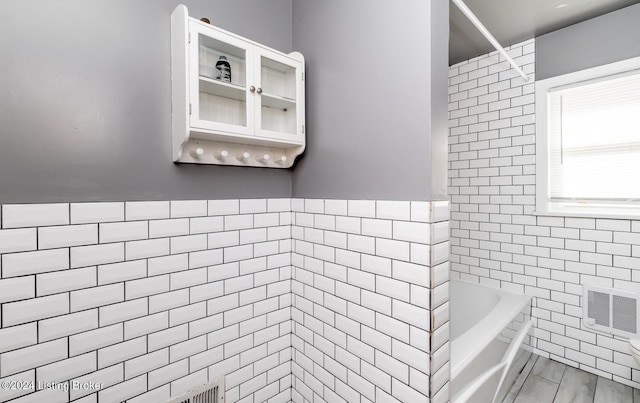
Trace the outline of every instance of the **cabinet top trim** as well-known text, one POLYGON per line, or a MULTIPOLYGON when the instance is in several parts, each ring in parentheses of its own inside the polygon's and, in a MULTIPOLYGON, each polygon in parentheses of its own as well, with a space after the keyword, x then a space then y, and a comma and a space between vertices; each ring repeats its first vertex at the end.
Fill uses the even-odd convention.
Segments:
POLYGON ((262 48, 299 62, 304 63, 304 56, 300 52, 294 51, 288 54, 277 50, 247 38, 241 36, 221 28, 215 25, 201 21, 193 17, 190 17, 186 5, 180 4, 175 8, 174 13, 179 9, 189 23, 197 24, 206 29, 212 29, 235 38, 251 44, 251 45, 262 48))

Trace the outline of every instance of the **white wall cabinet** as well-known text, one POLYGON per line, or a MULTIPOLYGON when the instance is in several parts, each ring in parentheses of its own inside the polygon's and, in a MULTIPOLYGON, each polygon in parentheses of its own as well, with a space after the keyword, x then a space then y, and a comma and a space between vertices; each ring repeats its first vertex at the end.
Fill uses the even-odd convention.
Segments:
POLYGON ((174 162, 284 168, 291 167, 295 159, 305 149, 305 116, 304 57, 298 52, 285 54, 269 48, 188 16, 188 9, 183 5, 179 5, 172 14, 171 23, 173 158, 174 162), (230 81, 221 76, 220 69, 215 68, 222 55, 230 65, 230 81))

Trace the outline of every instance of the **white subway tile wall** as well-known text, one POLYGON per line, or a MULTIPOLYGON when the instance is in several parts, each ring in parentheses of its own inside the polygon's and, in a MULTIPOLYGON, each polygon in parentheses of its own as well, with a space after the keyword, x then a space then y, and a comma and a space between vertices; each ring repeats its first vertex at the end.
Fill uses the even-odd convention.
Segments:
POLYGON ((508 52, 532 79, 526 83, 513 72, 506 61, 495 52, 451 66, 449 72, 449 190, 451 205, 451 264, 452 276, 533 296, 533 318, 535 322, 532 345, 535 353, 634 387, 640 387, 640 372, 630 356, 626 339, 593 332, 582 326, 582 285, 589 284, 640 292, 640 221, 635 220, 533 216, 535 197, 535 95, 534 91, 535 41, 530 40, 507 48, 508 52))
POLYGON ((277 199, 3 205, 0 232, 0 384, 0 402, 160 402, 225 374, 227 402, 252 402, 429 401, 429 396, 448 397, 448 325, 448 293, 442 292, 448 280, 448 265, 436 251, 447 245, 448 203, 277 199), (432 271, 429 263, 440 263, 432 271))
POLYGON ((250 200, 3 205, 0 248, 0 402, 159 402, 225 374, 228 401, 290 402, 291 398, 291 303, 291 199, 261 200, 250 200))
POLYGON ((441 270, 434 272, 429 263, 441 257, 432 253, 442 244, 448 251, 448 202, 428 202, 353 200, 346 201, 294 199, 292 203, 294 229, 292 262, 293 322, 293 387, 292 398, 294 402, 429 402, 436 394, 442 402, 448 401, 449 364, 448 343, 448 292, 431 292, 438 286, 448 290, 448 258, 443 259, 441 270), (443 336, 437 345, 430 339, 436 331, 443 336))

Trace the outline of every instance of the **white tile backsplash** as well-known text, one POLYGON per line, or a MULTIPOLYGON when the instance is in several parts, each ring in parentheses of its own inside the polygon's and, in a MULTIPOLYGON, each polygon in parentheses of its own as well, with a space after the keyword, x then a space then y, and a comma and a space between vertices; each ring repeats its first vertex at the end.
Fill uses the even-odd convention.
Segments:
POLYGON ((148 259, 148 272, 149 276, 152 276, 184 270, 188 269, 189 262, 189 258, 188 254, 181 254, 179 255, 167 256, 148 259))
POLYGON ((170 254, 178 254, 206 250, 207 248, 207 234, 198 234, 196 235, 192 235, 173 237, 170 240, 170 254))
POLYGON ((4 377, 30 369, 49 364, 50 363, 62 360, 68 357, 68 346, 66 340, 62 339, 60 340, 42 343, 32 346, 4 353, 0 357, 0 377, 4 377))
POLYGON ((71 312, 75 312, 101 306, 124 301, 124 283, 120 283, 90 288, 71 292, 69 300, 71 312))
POLYGON ((239 214, 240 202, 239 200, 208 200, 208 216, 231 215, 235 215, 239 214))
POLYGON ((171 218, 192 217, 207 216, 208 208, 207 201, 203 200, 182 200, 178 201, 170 201, 170 214, 171 218))
POLYGON ((42 296, 91 287, 97 286, 97 267, 87 267, 87 268, 64 270, 48 273, 40 274, 36 276, 36 288, 38 296, 42 296))
POLYGON ((348 200, 348 215, 354 217, 365 217, 376 218, 376 200, 348 200))
POLYGON ((88 353, 79 356, 55 362, 55 363, 40 367, 36 371, 36 378, 44 380, 45 378, 49 382, 55 382, 55 383, 68 380, 97 370, 97 365, 96 354, 88 353))
POLYGON ((160 238, 158 239, 154 239, 126 242, 125 255, 127 260, 134 260, 169 255, 170 253, 170 238, 160 238))
POLYGON ((267 199, 267 212, 291 212, 291 198, 282 198, 280 199, 267 199))
POLYGON ((118 384, 103 391, 98 392, 99 399, 106 401, 111 401, 115 402, 120 401, 125 401, 129 398, 136 396, 147 391, 147 379, 144 375, 118 384))
POLYGON ((194 218, 191 218, 189 222, 190 234, 206 234, 206 233, 222 231, 223 230, 224 220, 222 217, 198 217, 194 218))
POLYGON ((123 324, 116 324, 110 326, 101 328, 94 330, 77 334, 69 337, 69 355, 73 356, 99 349, 99 348, 115 344, 123 341, 123 324))
POLYGON ((86 224, 84 225, 58 226, 54 227, 44 227, 38 229, 38 249, 49 249, 76 246, 98 244, 98 224, 86 224))
POLYGON ((70 312, 69 303, 69 298, 67 294, 58 294, 51 296, 38 298, 2 304, 2 326, 6 327, 19 324, 26 323, 36 320, 67 314, 70 312))
POLYGON ((105 368, 117 363, 123 362, 127 360, 144 354, 147 350, 147 341, 146 337, 140 337, 135 339, 130 340, 104 348, 98 350, 97 354, 98 358, 98 368, 105 368))
POLYGON ((248 229, 253 228, 253 215, 249 214, 245 215, 233 215, 225 216, 224 225, 225 231, 248 229))
POLYGON ((411 221, 411 202, 405 201, 376 201, 376 219, 385 219, 398 220, 411 221))
POLYGON ((325 200, 325 214, 337 216, 346 216, 348 208, 348 200, 325 200))
POLYGON ((166 383, 166 385, 153 389, 148 392, 128 400, 128 402, 133 403, 150 403, 164 401, 168 401, 170 397, 170 385, 166 383))
MULTIPOLYGON (((431 212, 432 206, 434 202, 419 202, 415 201, 410 203, 410 220, 414 222, 431 222, 431 212)), ((448 220, 448 213, 445 219, 448 220)))
POLYGON ((37 248, 37 228, 26 228, 24 229, 14 229, 0 230, 0 253, 22 252, 36 250, 37 248))
MULTIPOLYGON (((119 364, 106 368, 102 369, 80 377, 72 379, 72 382, 77 382, 77 384, 90 384, 101 383, 101 388, 107 388, 123 381, 123 364, 119 364)), ((90 394, 96 391, 95 389, 83 388, 78 388, 76 389, 70 389, 70 395, 71 399, 76 399, 90 394)))
POLYGON ((35 391, 35 370, 31 370, 16 374, 2 379, 5 381, 12 383, 21 384, 23 383, 27 386, 23 388, 14 388, 0 389, 0 397, 3 401, 7 401, 26 394, 31 393, 35 391))
POLYGON ((267 211, 267 199, 240 199, 240 214, 245 214, 266 213, 267 211))
POLYGON ((149 229, 149 238, 164 238, 172 236, 185 235, 189 234, 190 220, 186 218, 177 219, 160 220, 153 220, 148 223, 149 229))
POLYGON ((55 204, 26 204, 2 205, 2 228, 5 229, 9 228, 34 227, 56 225, 67 225, 70 223, 69 212, 69 204, 63 203, 55 204))
MULTIPOLYGON (((391 357, 393 340, 410 343, 410 335, 429 326, 428 287, 410 291, 411 282, 429 286, 429 265, 411 264, 412 241, 430 247, 430 203, 363 200, 282 199, 205 200, 23 205, 2 205, 0 293, 0 379, 100 381, 101 390, 71 390, 69 397, 46 391, 0 392, 0 401, 27 394, 20 402, 76 399, 84 403, 102 401, 157 402, 226 373, 228 401, 287 402, 310 391, 325 399, 374 399, 378 396, 424 396, 426 389, 409 383, 409 366, 391 357), (406 389, 391 388, 394 380, 399 379, 406 389), (342 354, 335 354, 336 348, 348 349, 342 354), (389 359, 378 358, 378 350, 389 359), (402 239, 394 238, 396 228, 402 239)), ((444 230, 434 235, 443 242, 444 230)), ((447 295, 439 293, 438 302, 447 295)))
POLYGON ((208 266, 214 266, 223 263, 223 251, 219 249, 213 250, 208 250, 192 252, 188 254, 189 268, 191 269, 208 266))
POLYGON ((36 344, 38 341, 38 331, 36 323, 29 323, 23 325, 8 327, 4 329, 0 330, 0 353, 8 351, 14 350, 36 344))
MULTIPOLYGON (((440 242, 447 248, 448 234, 446 222, 448 218, 448 204, 444 203, 446 213, 443 224, 438 225, 437 239, 432 240, 429 202, 407 202, 350 200, 345 203, 326 200, 324 210, 316 200, 310 210, 308 200, 300 200, 300 210, 306 213, 294 213, 294 240, 300 234, 300 240, 295 241, 292 260, 294 267, 292 290, 294 298, 292 316, 294 322, 293 349, 293 400, 302 402, 301 397, 311 401, 313 393, 327 401, 376 401, 381 395, 375 392, 374 381, 385 386, 388 399, 412 401, 428 400, 429 387, 418 381, 409 386, 409 369, 416 365, 424 376, 421 380, 429 379, 429 352, 417 352, 409 343, 412 332, 421 332, 428 345, 429 335, 425 330, 431 328, 429 288, 430 278, 430 243, 440 242), (327 230, 326 222, 335 222, 335 226, 328 229, 342 235, 346 241, 341 244, 327 230), (425 248, 421 263, 410 263, 414 254, 420 260, 419 249, 413 254, 413 244, 425 248), (400 342, 395 350, 405 362, 390 357, 392 342, 400 342), (404 391, 390 386, 397 378, 407 387, 404 391), (411 291, 412 282, 426 286, 411 291), (323 210, 323 215, 309 213, 323 210), (412 221, 412 204, 416 209, 412 221), (302 226, 301 231, 297 233, 296 226, 302 226)), ((448 322, 448 312, 442 312, 436 325, 448 322)), ((448 299, 448 293, 438 293, 438 302, 445 303, 448 299)), ((448 270, 439 270, 439 279, 444 275, 448 280, 448 270)))
POLYGON ((111 243, 113 244, 108 244, 89 246, 84 246, 74 247, 70 249, 70 262, 71 268, 77 268, 89 266, 119 262, 124 261, 125 255, 125 247, 124 243, 111 243))
POLYGON ((150 220, 153 219, 166 219, 170 218, 170 202, 166 201, 142 201, 138 202, 125 202, 125 217, 126 221, 150 220))
POLYGON ((52 340, 86 331, 98 328, 98 309, 92 309, 67 315, 59 316, 54 318, 42 320, 38 322, 38 341, 41 342, 52 340))
POLYGON ((28 252, 2 255, 2 274, 3 278, 63 270, 69 268, 69 249, 58 249, 54 250, 28 252))
POLYGON ((129 280, 146 277, 147 273, 147 262, 144 260, 135 260, 137 261, 124 262, 98 266, 97 272, 98 274, 98 284, 101 285, 122 282, 129 280))
POLYGON ((393 226, 393 239, 414 242, 418 243, 429 244, 431 237, 431 224, 405 221, 394 221, 393 226))
POLYGON ((104 223, 107 222, 122 222, 125 218, 125 203, 121 202, 109 203, 111 202, 101 202, 97 203, 72 203, 70 206, 70 224, 104 223))
POLYGON ((99 308, 99 316, 100 326, 105 326, 116 323, 120 323, 132 319, 145 316, 148 314, 148 301, 144 298, 103 306, 99 308))
POLYGON ((186 305, 189 303, 189 290, 185 289, 154 295, 149 298, 149 313, 154 313, 169 310, 178 307, 186 305))
POLYGON ((380 238, 376 238, 376 254, 380 256, 398 260, 410 261, 410 246, 409 242, 398 241, 380 238))
POLYGON ((99 229, 99 239, 100 243, 109 243, 126 241, 147 239, 149 236, 149 223, 146 221, 133 221, 129 222, 117 222, 100 224, 99 229))
POLYGON ((362 225, 362 234, 371 237, 392 238, 392 226, 393 222, 389 220, 369 219, 362 219, 361 223, 362 225))
POLYGON ((35 276, 22 276, 24 277, 11 278, 0 280, 0 303, 16 301, 35 297, 35 276))

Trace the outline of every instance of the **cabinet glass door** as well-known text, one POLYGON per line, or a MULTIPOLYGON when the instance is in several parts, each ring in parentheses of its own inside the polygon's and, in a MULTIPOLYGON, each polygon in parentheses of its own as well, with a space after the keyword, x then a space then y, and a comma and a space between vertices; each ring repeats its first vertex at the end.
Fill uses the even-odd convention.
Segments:
POLYGON ((190 88, 191 116, 191 126, 203 129, 244 134, 251 134, 255 128, 252 113, 254 106, 254 96, 249 96, 247 86, 248 78, 247 61, 253 57, 243 42, 233 37, 211 29, 200 22, 191 22, 190 27, 190 51, 191 55, 190 60, 191 79, 190 88))
POLYGON ((302 141, 303 109, 299 100, 303 99, 302 72, 302 63, 280 55, 265 52, 258 55, 257 74, 259 79, 257 100, 259 104, 256 108, 256 123, 258 127, 258 136, 294 141, 302 141))

